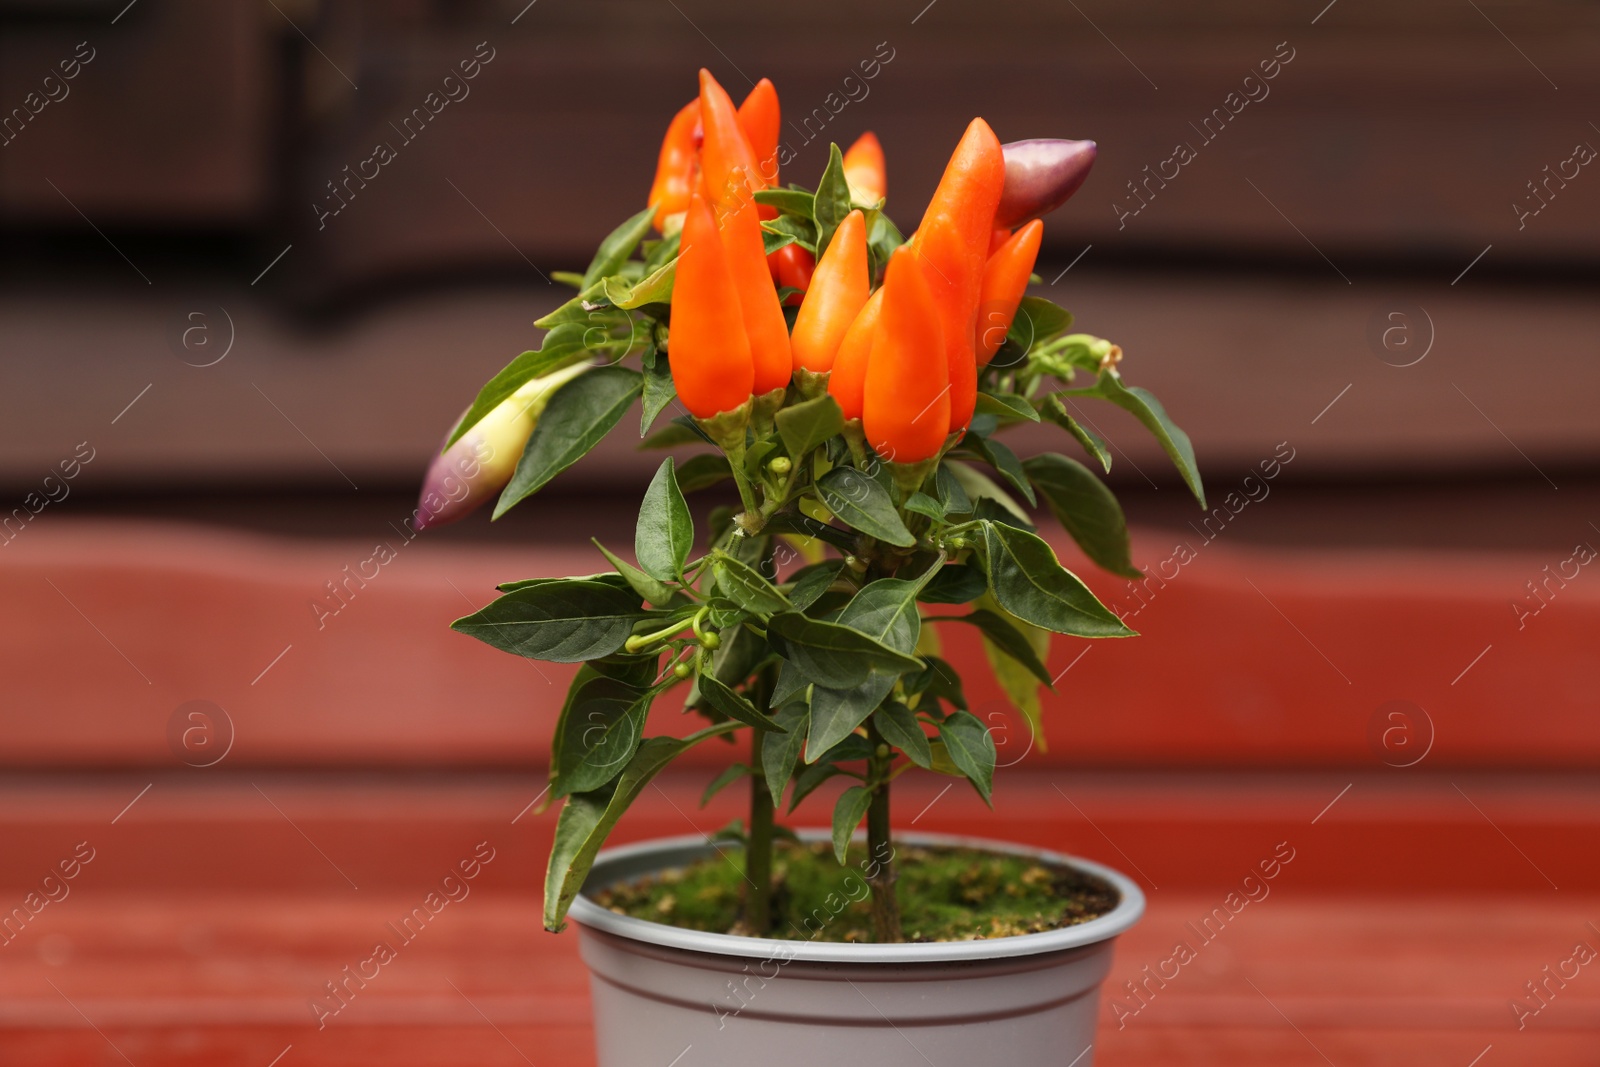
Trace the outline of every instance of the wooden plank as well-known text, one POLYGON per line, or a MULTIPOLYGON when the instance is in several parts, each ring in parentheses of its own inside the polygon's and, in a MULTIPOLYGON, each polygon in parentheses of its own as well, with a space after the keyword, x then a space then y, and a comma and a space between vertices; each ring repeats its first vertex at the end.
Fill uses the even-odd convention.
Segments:
POLYGON ((94 242, 100 241, 83 217, 102 229, 245 227, 256 224, 272 203, 270 182, 276 106, 283 88, 273 46, 274 19, 292 34, 275 11, 264 19, 255 5, 239 0, 167 0, 121 11, 121 3, 83 19, 55 17, 9 21, 0 49, 0 102, 8 119, 29 98, 53 97, 22 125, 14 123, 0 135, 0 200, 10 226, 48 227, 94 242), (86 58, 73 78, 62 80, 61 62, 86 58))
MULTIPOLYGON (((72 493, 247 492, 256 486, 360 494, 416 487, 442 437, 482 384, 541 335, 530 323, 572 292, 544 282, 523 263, 524 275, 469 290, 415 292, 351 315, 335 330, 307 332, 282 316, 247 275, 228 286, 134 295, 127 287, 20 285, 0 295, 0 352, 15 377, 0 423, 0 485, 7 514, 85 440, 96 452, 72 493), (216 348, 186 352, 176 341, 191 327, 216 348), (220 354, 232 340, 231 352, 210 368, 185 365, 220 354)), ((1127 380, 1154 391, 1192 438, 1212 489, 1230 488, 1286 441, 1298 453, 1287 479, 1393 480, 1523 478, 1549 489, 1530 461, 1563 488, 1552 499, 1582 492, 1600 430, 1584 400, 1600 393, 1600 366, 1587 356, 1600 314, 1580 284, 1477 285, 1478 267, 1453 289, 1448 283, 1483 245, 1437 276, 1347 288, 1337 277, 1121 271, 1093 250, 1063 275, 1088 238, 1040 268, 1047 285, 1035 290, 1076 312, 1081 328, 1123 345, 1127 380), (1392 311, 1427 358, 1406 369, 1387 365, 1368 344, 1367 329, 1392 311), (1541 371, 1565 388, 1484 388, 1473 383, 1498 380, 1507 351, 1539 350, 1541 371)), ((659 457, 638 451, 633 432, 614 434, 553 487, 553 491, 637 498, 659 457)), ((1113 480, 1145 488, 1179 486, 1163 454, 1142 428, 1107 405, 1079 404, 1116 446, 1113 480)), ((1049 427, 1010 435, 1022 453, 1036 447, 1079 454, 1063 433, 1049 427)), ((299 243, 273 270, 305 271, 316 247, 299 243)), ((544 270, 583 267, 590 248, 540 261, 544 270)), ((1580 519, 1546 534, 1559 545, 1588 528, 1580 519)), ((603 238, 612 213, 592 218, 584 242, 603 238)), ((257 271, 284 247, 265 253, 257 271)))
MULTIPOLYGON (((332 765, 541 767, 570 669, 509 657, 447 630, 448 621, 488 601, 495 581, 546 574, 588 573, 605 565, 593 549, 562 541, 536 552, 461 548, 424 539, 409 544, 392 525, 373 531, 395 549, 393 563, 367 566, 373 543, 289 544, 233 535, 114 524, 27 532, 3 549, 0 576, 0 664, 8 681, 4 764, 177 767, 168 731, 181 705, 199 698, 219 705, 235 725, 227 767, 332 765), (347 577, 365 565, 370 582, 347 577)), ((1544 589, 1549 607, 1519 628, 1513 598, 1532 600, 1524 586, 1566 556, 1436 559, 1417 555, 1233 550, 1223 518, 1183 537, 1193 558, 1180 566, 1152 535, 1139 534, 1137 558, 1154 576, 1137 588, 1079 569, 1143 637, 1122 642, 1057 641, 1049 665, 1060 677, 1059 694, 1047 696, 1048 754, 1007 709, 968 627, 941 626, 974 708, 993 725, 1008 760, 1059 766, 1347 767, 1374 771, 1423 756, 1423 768, 1593 768, 1600 760, 1600 732, 1589 697, 1600 681, 1592 639, 1600 614, 1600 585, 1580 578, 1544 589)), ((652 728, 682 731, 675 697, 660 700, 652 728)), ((686 757, 703 766, 724 760, 722 745, 686 757)), ((1079 561, 1055 531, 1064 559, 1079 561)))
MULTIPOLYGON (((75 903, 43 947, 13 956, 0 977, 0 1030, 10 1051, 37 1063, 82 1062, 111 1055, 109 1041, 139 1065, 269 1061, 289 1044, 297 1063, 480 1062, 590 1063, 586 982, 572 937, 537 934, 535 908, 526 895, 489 894, 452 905, 366 987, 349 987, 346 1005, 319 1030, 308 1002, 412 899, 394 893, 357 899, 243 894, 152 898, 113 893, 75 903)), ((1319 1062, 1318 1050, 1334 1063, 1465 1065, 1492 1043, 1501 1055, 1558 1067, 1587 1063, 1600 1029, 1600 986, 1575 978, 1519 1031, 1508 1003, 1544 965, 1564 959, 1574 940, 1596 940, 1587 923, 1600 898, 1515 896, 1486 900, 1446 896, 1399 901, 1362 896, 1310 900, 1274 894, 1248 906, 1164 986, 1149 985, 1139 1013, 1118 1012, 1116 991, 1170 954, 1174 939, 1196 940, 1186 925, 1222 899, 1213 893, 1155 893, 1146 918, 1121 940, 1103 1004, 1097 1063, 1194 1065, 1319 1062)))
MULTIPOLYGON (((909 774, 895 783, 896 826, 911 830, 1003 837, 1105 862, 1159 891, 1235 885, 1281 845, 1296 856, 1281 883, 1299 893, 1548 893, 1552 902, 1572 893, 1600 893, 1600 853, 1586 846, 1600 827, 1600 794, 1590 776, 1434 773, 1083 772, 1017 767, 997 777, 992 812, 969 787, 927 774, 909 774)), ((481 886, 524 893, 539 891, 556 813, 530 809, 544 782, 534 775, 402 775, 337 777, 196 771, 181 775, 103 775, 89 781, 20 779, 0 788, 0 827, 8 850, 0 885, 18 900, 83 842, 96 853, 73 890, 86 900, 106 890, 236 892, 242 889, 342 896, 437 883, 482 842, 496 853, 481 886)), ((674 767, 662 776, 618 826, 613 842, 713 833, 745 812, 737 790, 727 790, 703 809, 698 804, 713 768, 674 767)), ((794 826, 827 827, 838 788, 829 783, 785 821, 794 826)))
POLYGON ((884 138, 893 177, 890 209, 909 232, 968 116, 982 113, 1007 141, 1032 136, 1091 137, 1103 145, 1097 172, 1046 237, 1056 254, 1071 255, 1092 241, 1103 253, 1249 253, 1326 268, 1318 248, 1337 261, 1399 255, 1462 264, 1493 241, 1501 264, 1592 259, 1600 201, 1574 180, 1550 185, 1548 210, 1520 222, 1511 204, 1534 182, 1595 136, 1577 102, 1595 87, 1594 28, 1558 4, 1490 5, 1485 13, 1446 3, 1408 5, 1404 11, 1305 13, 1262 3, 1206 5, 1204 17, 1172 4, 1020 5, 997 19, 975 11, 932 10, 909 28, 901 13, 825 4, 806 25, 785 24, 785 49, 773 50, 771 21, 726 2, 703 2, 647 20, 619 7, 611 60, 664 92, 662 100, 642 101, 632 79, 595 79, 589 45, 597 17, 533 11, 534 32, 502 45, 465 100, 445 110, 409 143, 390 129, 482 35, 502 42, 489 23, 427 35, 372 28, 405 56, 391 108, 333 126, 310 154, 300 198, 309 205, 375 142, 394 142, 400 155, 322 230, 313 210, 299 215, 329 284, 370 280, 402 269, 492 259, 520 272, 544 252, 586 253, 611 219, 624 218, 639 201, 665 121, 694 90, 691 68, 707 64, 737 93, 753 78, 770 74, 784 95, 793 177, 814 185, 831 139, 845 144, 869 126, 884 138), (1195 149, 1195 161, 1150 178, 1181 142, 1195 149), (858 63, 890 55, 871 81, 860 81, 858 63), (1264 62, 1278 64, 1273 80, 1244 83, 1264 62), (1486 137, 1483 115, 1518 114, 1486 137), (714 48, 695 26, 717 26, 714 48), (1214 133, 1198 129, 1219 108, 1214 133))

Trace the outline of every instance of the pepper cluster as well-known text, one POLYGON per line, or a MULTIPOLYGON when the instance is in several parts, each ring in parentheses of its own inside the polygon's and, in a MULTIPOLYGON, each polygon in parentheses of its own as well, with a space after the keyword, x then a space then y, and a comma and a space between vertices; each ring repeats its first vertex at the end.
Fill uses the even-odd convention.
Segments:
MULTIPOLYGON (((1004 149, 986 121, 974 119, 959 143, 914 236, 891 254, 874 291, 866 212, 880 212, 888 189, 883 151, 873 133, 864 134, 840 159, 851 210, 826 236, 817 227, 818 259, 796 240, 766 252, 763 231, 782 239, 796 232, 773 224, 780 212, 758 194, 778 187, 777 133, 780 115, 776 90, 763 78, 736 112, 728 95, 707 71, 700 71, 700 95, 676 114, 663 142, 650 200, 658 230, 681 235, 668 347, 677 394, 689 411, 703 420, 740 409, 750 398, 788 387, 793 373, 814 391, 824 387, 881 458, 915 464, 937 455, 970 424, 976 400, 978 371, 992 359, 1008 334, 1039 250, 1043 224, 1001 214, 1008 176, 1004 149), (802 296, 791 332, 781 328, 781 305, 775 285, 798 290, 802 296), (772 283, 766 282, 758 259, 764 254, 772 283)), ((1080 154, 1064 179, 1076 187, 1093 156, 1080 154)), ((1023 215, 1040 207, 1037 190, 1023 215)))
POLYGON ((1092 141, 1034 140, 1003 145, 982 118, 969 123, 909 241, 887 216, 884 150, 870 133, 830 155, 815 189, 778 183, 778 93, 763 80, 738 107, 712 76, 701 70, 697 96, 671 120, 646 205, 602 240, 585 272, 551 272, 577 294, 535 324, 548 331, 539 349, 520 354, 482 388, 428 474, 418 525, 452 521, 498 490, 497 517, 549 484, 610 434, 638 402, 644 448, 717 447, 663 460, 642 501, 631 562, 596 541, 610 572, 507 583, 496 600, 454 624, 457 630, 518 656, 578 665, 553 732, 547 799, 562 802, 546 879, 545 926, 556 930, 609 832, 658 771, 692 746, 748 729, 750 756, 719 774, 706 793, 750 779, 749 821, 726 831, 745 845, 745 925, 770 930, 776 821, 836 776, 849 784, 833 798, 832 843, 841 864, 862 821, 878 873, 869 877, 878 939, 900 939, 889 838, 890 783, 911 768, 964 779, 988 802, 998 755, 986 724, 970 711, 957 671, 940 655, 939 627, 975 627, 994 676, 1043 749, 1041 693, 1060 675, 1047 668, 1053 634, 1095 639, 1133 636, 1040 535, 1027 508, 1045 505, 1088 559, 1109 573, 1137 579, 1123 512, 1095 470, 1058 452, 1019 457, 998 436, 1010 427, 1045 423, 1063 430, 1106 472, 1112 455, 1079 404, 1109 403, 1152 432, 1204 507, 1192 444, 1149 392, 1123 383, 1116 344, 1072 330, 1072 314, 1047 300, 1026 295, 1047 214, 1081 185, 1096 153, 1092 141), (644 736, 654 702, 676 686, 708 726, 687 735, 644 736), (740 505, 717 505, 697 530, 686 496, 731 479, 740 505), (687 413, 651 430, 675 400, 687 413))

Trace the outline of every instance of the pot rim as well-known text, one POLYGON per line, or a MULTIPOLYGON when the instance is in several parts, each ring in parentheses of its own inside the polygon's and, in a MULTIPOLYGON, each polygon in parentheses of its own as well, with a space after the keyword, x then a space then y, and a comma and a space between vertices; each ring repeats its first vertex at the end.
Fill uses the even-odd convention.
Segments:
MULTIPOLYGON (((589 877, 570 909, 568 917, 582 926, 630 940, 680 950, 759 959, 779 957, 789 960, 869 964, 936 963, 1016 958, 1073 949, 1108 941, 1128 930, 1143 914, 1146 902, 1142 890, 1130 878, 1115 869, 1074 856, 1016 843, 959 835, 922 833, 901 835, 894 840, 911 846, 955 846, 1029 857, 1077 869, 1105 880, 1117 890, 1121 899, 1111 911, 1087 922, 1055 930, 970 941, 890 944, 866 944, 773 939, 689 930, 613 912, 589 899, 589 889, 612 883, 624 875, 608 868, 631 866, 654 854, 675 851, 710 853, 717 847, 701 834, 659 838, 603 850, 596 858, 589 877)), ((803 841, 831 841, 827 830, 811 829, 797 832, 803 841)))

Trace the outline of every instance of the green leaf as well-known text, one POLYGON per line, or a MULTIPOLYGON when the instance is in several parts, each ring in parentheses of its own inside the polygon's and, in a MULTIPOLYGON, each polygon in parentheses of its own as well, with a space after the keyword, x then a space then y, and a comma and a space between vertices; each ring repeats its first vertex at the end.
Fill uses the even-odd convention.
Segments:
POLYGON ((777 232, 767 229, 764 224, 762 234, 764 249, 764 254, 769 256, 773 253, 791 244, 797 243, 795 236, 790 233, 777 232))
POLYGON ((1129 537, 1122 508, 1108 487, 1083 464, 1058 454, 1048 453, 1029 458, 1023 468, 1043 495, 1052 512, 1090 559, 1109 572, 1134 580, 1143 579, 1143 574, 1132 564, 1129 537))
POLYGON ((816 254, 819 261, 824 253, 837 227, 854 208, 852 203, 843 165, 843 155, 837 144, 831 144, 829 160, 815 194, 812 216, 815 222, 817 231, 816 254))
POLYGON ((795 699, 799 699, 810 684, 810 680, 788 661, 780 658, 778 676, 769 706, 779 707, 795 699))
POLYGON ((452 622, 452 628, 500 649, 530 658, 556 662, 582 662, 608 655, 622 648, 635 624, 646 616, 633 592, 607 584, 583 580, 560 580, 507 592, 477 612, 452 622))
POLYGON ((580 289, 584 289, 605 277, 615 274, 650 231, 655 209, 647 207, 620 225, 602 241, 583 277, 580 289))
POLYGON ((837 622, 866 635, 901 653, 911 654, 915 648, 920 630, 920 618, 916 605, 917 597, 942 563, 942 558, 917 579, 884 578, 871 582, 857 592, 839 615, 837 622))
POLYGON ((1106 441, 1096 433, 1080 424, 1067 412, 1061 396, 1053 393, 1045 401, 1041 413, 1044 418, 1069 432, 1080 444, 1090 456, 1100 462, 1104 471, 1109 472, 1113 463, 1106 441))
POLYGON ((816 484, 818 494, 825 506, 850 527, 879 540, 901 547, 913 547, 917 539, 910 533, 896 511, 889 493, 876 481, 854 468, 836 467, 823 476, 816 484))
POLYGON ((920 514, 936 520, 943 520, 946 514, 944 506, 935 498, 917 490, 908 497, 904 505, 905 510, 920 514))
POLYGON ((620 574, 611 572, 599 572, 595 574, 563 577, 545 577, 512 581, 499 584, 496 588, 501 592, 511 592, 518 589, 530 588, 536 586, 577 580, 595 582, 608 585, 618 589, 628 589, 628 583, 620 574))
POLYGON ((819 397, 780 410, 776 417, 776 426, 789 456, 798 462, 814 449, 842 431, 845 419, 835 397, 825 394, 819 397))
MULTIPOLYGON (((1043 726, 1043 713, 1040 697, 1040 684, 1035 674, 985 635, 982 643, 985 653, 997 682, 1011 703, 1025 718, 1041 752, 1048 748, 1043 726)), ((1048 655, 1051 636, 1048 632, 1001 613, 1007 624, 1016 628, 1030 650, 1033 658, 1043 663, 1048 655)), ((983 603, 993 605, 992 597, 985 596, 983 603)))
POLYGON ((771 654, 766 641, 750 628, 742 625, 743 619, 722 628, 720 646, 712 655, 714 676, 728 686, 736 686, 744 683, 771 654))
POLYGON ((544 927, 554 933, 564 928, 567 911, 586 878, 596 855, 613 827, 650 781, 674 758, 705 739, 730 732, 738 724, 728 723, 709 728, 683 738, 656 737, 643 741, 613 785, 603 789, 569 796, 557 822, 545 884, 544 927))
POLYGON ((566 726, 573 715, 573 708, 584 691, 585 685, 598 678, 606 678, 643 693, 649 687, 655 673, 657 657, 638 657, 619 655, 581 664, 570 684, 552 734, 549 758, 548 796, 540 809, 569 792, 561 778, 560 768, 563 754, 567 748, 565 737, 566 726))
POLYGON ((941 568, 918 596, 923 603, 961 604, 969 602, 984 593, 988 585, 987 577, 981 567, 969 564, 950 564, 941 568))
POLYGON ((672 448, 692 444, 712 444, 709 438, 694 424, 692 419, 686 420, 681 417, 672 420, 669 424, 648 437, 638 447, 643 450, 672 448))
POLYGON ((726 457, 718 453, 700 453, 686 459, 677 470, 677 479, 683 492, 692 493, 731 478, 732 473, 726 457))
POLYGON ((613 553, 594 537, 591 540, 637 595, 657 607, 665 607, 676 593, 669 586, 630 564, 613 553))
POLYGON ((870 277, 875 280, 881 278, 892 253, 904 243, 905 239, 893 222, 882 210, 874 209, 866 213, 870 277))
POLYGON ((813 214, 814 194, 802 190, 773 188, 756 190, 753 199, 759 204, 774 207, 781 214, 798 216, 805 219, 810 220, 813 214))
POLYGON ((745 610, 764 619, 781 612, 793 612, 794 606, 778 589, 754 568, 727 554, 719 552, 713 560, 713 568, 716 575, 718 589, 745 610))
POLYGON ((815 252, 817 237, 816 229, 810 218, 801 218, 791 215, 782 215, 775 219, 761 222, 765 244, 772 251, 791 243, 798 244, 808 251, 815 252))
POLYGON ((642 377, 638 372, 617 366, 605 366, 588 371, 553 393, 523 452, 513 476, 498 500, 492 517, 499 518, 514 505, 541 488, 562 471, 584 456, 616 425, 642 388, 642 377))
POLYGON ((985 609, 980 609, 964 616, 939 616, 938 621, 964 622, 975 626, 1001 651, 1015 660, 1030 674, 1046 686, 1052 686, 1052 679, 1040 657, 1026 635, 1001 614, 985 609))
POLYGON ((646 251, 644 266, 645 275, 651 273, 678 256, 681 242, 681 233, 674 233, 672 236, 653 241, 646 241, 642 244, 646 251))
POLYGON ((942 700, 957 708, 968 709, 968 704, 961 685, 959 676, 948 662, 936 656, 926 656, 928 668, 924 675, 919 677, 918 684, 924 697, 942 700))
POLYGON ((681 577, 684 564, 693 545, 694 527, 687 503, 676 479, 674 458, 667 457, 654 476, 643 498, 636 527, 635 550, 641 569, 663 581, 681 577))
POLYGON ((748 478, 753 482, 759 480, 761 467, 767 456, 777 448, 777 442, 769 438, 756 441, 747 446, 743 468, 748 478))
POLYGON ((810 618, 798 612, 788 612, 772 616, 768 628, 769 638, 774 640, 780 654, 814 682, 832 687, 852 688, 865 682, 875 670, 897 674, 922 668, 920 661, 848 626, 810 618))
POLYGON ((636 282, 631 284, 616 276, 603 280, 603 291, 607 300, 620 309, 632 310, 651 303, 669 304, 673 292, 677 260, 673 259, 636 282))
POLYGON ((850 533, 795 512, 778 512, 768 520, 765 528, 768 533, 790 533, 805 537, 818 539, 846 553, 852 552, 854 545, 854 538, 850 533))
POLYGON ((549 275, 551 280, 559 284, 567 285, 579 290, 583 289, 585 285, 582 274, 566 271, 551 271, 549 275))
POLYGON ((832 835, 836 860, 841 866, 845 864, 851 839, 857 826, 865 816, 871 803, 872 791, 863 786, 852 786, 842 792, 835 804, 832 835))
POLYGON ((666 353, 652 349, 641 356, 644 369, 643 391, 641 406, 640 438, 645 437, 651 425, 661 412, 677 395, 671 373, 669 360, 666 353))
POLYGON ((832 585, 844 567, 843 560, 828 560, 803 568, 794 575, 788 598, 795 610, 806 611, 832 585))
POLYGON ((742 778, 753 773, 750 767, 743 763, 734 763, 722 771, 709 783, 700 800, 700 807, 704 808, 717 793, 742 778))
POLYGON ((562 744, 556 755, 557 774, 551 791, 556 796, 592 791, 605 785, 620 773, 640 742, 652 694, 650 690, 637 688, 603 676, 587 680, 575 692, 562 729, 562 744))
POLYGON ((470 408, 452 431, 444 447, 453 444, 498 406, 531 381, 563 369, 589 357, 584 343, 585 327, 573 323, 550 329, 539 350, 525 352, 518 356, 482 387, 470 408))
POLYGON ((806 751, 806 760, 813 763, 844 741, 874 712, 893 689, 896 673, 888 671, 873 671, 858 686, 832 687, 819 683, 812 686, 811 713, 806 751))
POLYGON ((1073 324, 1073 315, 1047 299, 1025 295, 1020 304, 1008 334, 1025 352, 1035 344, 1065 332, 1073 324))
POLYGON ((586 287, 577 295, 533 323, 536 328, 550 329, 563 324, 579 324, 588 327, 595 312, 608 307, 602 281, 586 287))
POLYGON ((844 772, 839 768, 829 763, 817 763, 803 769, 795 780, 788 811, 792 813, 806 797, 827 780, 844 772))
POLYGON ((1155 396, 1140 387, 1125 387, 1113 369, 1102 373, 1095 387, 1095 394, 1130 412, 1153 434, 1175 464, 1180 474, 1203 509, 1206 505, 1205 496, 1192 444, 1187 434, 1172 422, 1155 396))
POLYGON ((1036 422, 1040 421, 1040 415, 1026 398, 1012 393, 992 393, 980 391, 977 396, 975 413, 992 415, 1004 421, 1026 420, 1036 422))
POLYGON ((932 756, 929 740, 915 714, 904 705, 897 702, 889 702, 878 708, 873 716, 876 727, 886 741, 904 753, 914 764, 925 769, 931 769, 932 756))
MULTIPOLYGON (((1022 524, 1032 528, 1032 522, 1027 513, 1013 497, 986 475, 966 464, 946 459, 940 470, 949 470, 964 492, 974 501, 992 500, 1022 524)), ((952 514, 960 514, 953 509, 952 514)))
POLYGON ((1003 443, 969 429, 963 438, 963 445, 974 450, 1018 488, 1032 505, 1038 504, 1034 491, 1019 459, 1013 451, 1003 443))
POLYGON ((946 515, 959 515, 970 514, 973 509, 972 500, 961 484, 951 464, 942 462, 935 475, 935 493, 940 503, 944 507, 946 515))
POLYGON ((968 712, 958 711, 950 715, 940 726, 939 733, 949 759, 972 783, 986 804, 991 804, 992 780, 996 762, 996 751, 992 736, 982 722, 968 712))
MULTIPOLYGON (((919 579, 879 579, 860 589, 840 613, 837 624, 882 643, 885 648, 909 655, 916 648, 921 623, 916 607, 916 596, 939 566, 937 562, 919 579)), ((808 759, 815 760, 818 754, 843 741, 879 706, 904 668, 875 667, 857 685, 841 681, 834 675, 813 678, 815 682, 811 702, 811 720, 807 751, 808 759)))
POLYGON ((1031 533, 985 519, 982 525, 991 592, 1000 606, 1021 620, 1054 632, 1089 638, 1136 636, 1074 575, 1061 566, 1049 544, 1031 533))
POLYGON ((761 729, 780 733, 784 730, 776 721, 758 709, 744 696, 719 680, 712 673, 704 672, 698 678, 699 692, 712 707, 740 723, 761 729))
POLYGON ((850 735, 836 745, 822 753, 822 759, 831 763, 839 763, 868 760, 873 755, 874 747, 865 737, 858 735, 850 735))
POLYGON ((783 793, 797 765, 806 734, 806 720, 810 710, 804 701, 788 702, 773 716, 783 733, 769 733, 763 737, 761 748, 762 768, 764 778, 775 805, 781 805, 783 793))
POLYGON ((1037 532, 1037 526, 1030 520, 1019 517, 992 498, 983 498, 978 501, 974 511, 974 520, 987 520, 1032 532, 1037 532))

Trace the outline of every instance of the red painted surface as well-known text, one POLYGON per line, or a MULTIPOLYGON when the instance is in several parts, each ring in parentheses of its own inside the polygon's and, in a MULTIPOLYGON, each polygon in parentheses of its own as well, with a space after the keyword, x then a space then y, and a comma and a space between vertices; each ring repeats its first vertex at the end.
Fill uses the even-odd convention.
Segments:
MULTIPOLYGON (((0 563, 0 673, 6 679, 4 764, 176 766, 165 740, 166 721, 178 703, 202 697, 224 706, 239 728, 229 766, 382 765, 539 766, 570 668, 516 660, 447 630, 448 621, 490 600, 496 580, 601 569, 602 557, 583 549, 465 550, 417 539, 363 586, 350 582, 338 613, 326 586, 374 555, 371 543, 294 543, 142 525, 63 525, 35 541, 11 543, 0 563)), ((1027 758, 1064 767, 1384 767, 1369 745, 1368 721, 1388 701, 1409 701, 1426 710, 1436 728, 1428 768, 1599 767, 1600 581, 1581 573, 1520 629, 1513 605, 1551 559, 1240 551, 1187 534, 1194 558, 1163 585, 1159 577, 1172 534, 1135 537, 1153 576, 1137 595, 1123 582, 1077 569, 1143 635, 1135 641, 1056 641, 1049 666, 1066 674, 1046 701, 1051 750, 1027 758)), ((980 714, 1003 706, 969 627, 940 626, 980 714)), ((656 722, 663 731, 678 729, 671 695, 660 701, 656 722)), ((1066 561, 1077 561, 1058 534, 1053 538, 1066 561)), ((718 760, 711 748, 689 759, 718 760)))
MULTIPOLYGON (((596 570, 599 560, 584 550, 468 551, 418 540, 319 624, 312 601, 371 545, 286 542, 143 526, 61 524, 46 537, 0 549, 0 765, 0 905, 10 909, 85 845, 94 857, 0 952, 0 1062, 195 1064, 289 1064, 591 1063, 586 982, 571 938, 538 933, 537 901, 553 814, 528 809, 543 785, 544 744, 568 670, 516 661, 444 629, 507 578, 596 570), (495 851, 466 899, 455 904, 323 1030, 317 1030, 309 999, 482 841, 495 851), (215 767, 186 767, 168 745, 168 723, 178 705, 199 698, 224 706, 236 730, 232 749, 215 767)), ((1492 1045, 1482 1063, 1592 1064, 1600 1042, 1600 972, 1586 966, 1518 1029, 1511 1003, 1583 942, 1600 949, 1600 736, 1599 588, 1574 579, 1520 629, 1511 603, 1548 561, 1524 557, 1421 557, 1243 552, 1193 539, 1197 555, 1130 616, 1138 641, 1057 644, 1050 664, 1066 672, 1047 704, 1048 754, 1004 715, 994 720, 1003 764, 991 814, 964 783, 908 774, 894 793, 899 825, 1036 843, 1113 864, 1146 886, 1152 912, 1120 945, 1096 1055, 1102 1064, 1468 1064, 1492 1045), (1139 1003, 1126 990, 1276 851, 1294 858, 1176 977, 1139 1003), (1415 711, 1385 748, 1381 708, 1398 699, 1425 710, 1433 736, 1415 711)), ((616 841, 712 831, 740 813, 735 789, 699 808, 704 783, 736 750, 711 744, 663 777, 617 830, 616 841)), ((967 673, 974 709, 997 713, 999 699, 969 628, 944 625, 947 655, 967 673)), ((794 817, 801 826, 827 823, 828 788, 794 817)), ((1119 608, 1139 607, 1125 586, 1090 579, 1119 608)), ((662 732, 684 727, 673 707, 654 714, 662 732)))

